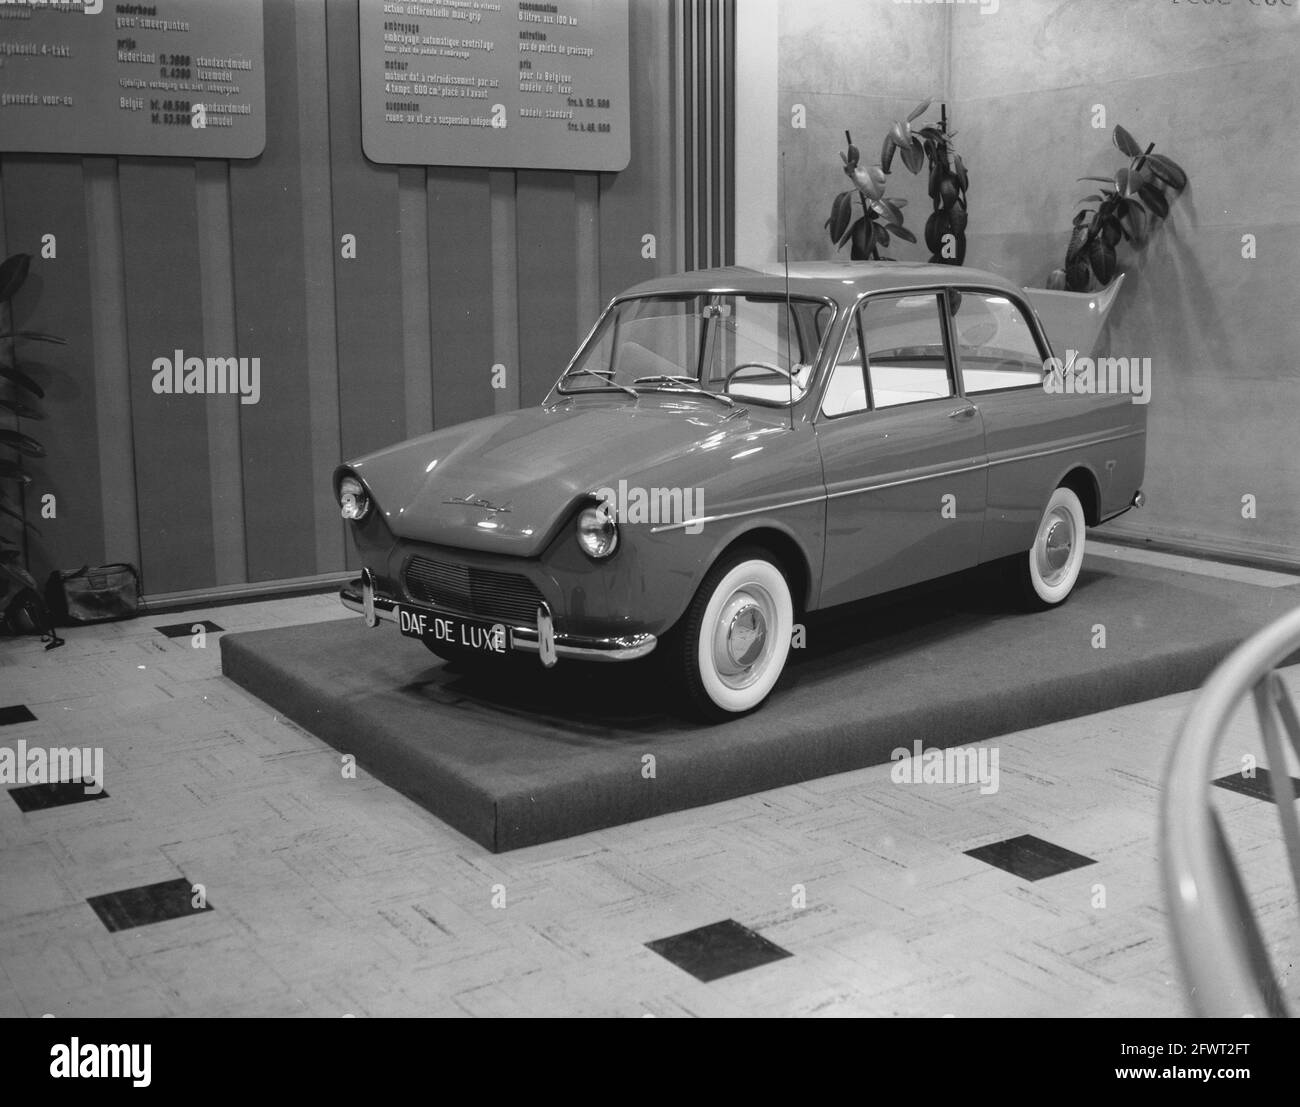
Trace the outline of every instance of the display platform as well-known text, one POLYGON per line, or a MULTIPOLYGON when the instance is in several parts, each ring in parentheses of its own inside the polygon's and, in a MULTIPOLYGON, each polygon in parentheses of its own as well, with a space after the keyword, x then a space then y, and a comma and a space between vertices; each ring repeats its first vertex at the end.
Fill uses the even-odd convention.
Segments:
MULTIPOLYGON (((483 682, 458 673, 387 624, 371 630, 357 619, 225 635, 220 642, 224 674, 483 847, 500 852, 888 761, 894 748, 956 746, 1196 687, 1240 640, 1300 603, 1300 587, 1265 588, 1089 556, 1072 598, 1060 608, 1037 614, 1010 613, 984 571, 952 578, 942 588, 807 619, 805 648, 792 651, 788 668, 765 707, 743 719, 712 727, 695 725, 664 711, 665 695, 651 661, 585 666, 570 662, 483 682)), ((1172 736, 1152 733, 1133 740, 1166 743, 1172 736)))

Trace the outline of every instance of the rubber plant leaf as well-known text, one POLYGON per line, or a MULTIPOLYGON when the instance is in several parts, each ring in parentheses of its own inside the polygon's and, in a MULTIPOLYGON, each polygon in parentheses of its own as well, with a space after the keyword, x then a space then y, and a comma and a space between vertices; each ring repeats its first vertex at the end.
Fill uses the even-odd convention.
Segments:
POLYGON ((914 174, 918 173, 925 164, 926 159, 923 145, 920 140, 913 137, 911 143, 901 150, 901 157, 908 170, 914 174))
POLYGON ((852 190, 846 190, 838 195, 833 203, 831 215, 828 221, 829 234, 832 241, 840 242, 849 226, 852 215, 852 202, 856 193, 852 190))
POLYGON ((1169 210, 1168 202, 1160 190, 1150 185, 1144 185, 1139 193, 1140 198, 1153 213, 1162 219, 1167 217, 1169 210))
POLYGON ((1094 273, 1101 284, 1105 285, 1110 283, 1114 276, 1116 263, 1115 250, 1100 237, 1093 239, 1088 249, 1088 260, 1094 273))
POLYGON ((9 412, 19 418, 38 421, 44 419, 44 414, 37 409, 13 399, 0 397, 0 408, 9 412))
POLYGON ((40 385, 20 369, 15 366, 6 366, 0 365, 0 376, 8 380, 15 385, 32 393, 39 398, 44 398, 44 392, 40 385))
POLYGON ((1148 163, 1153 173, 1158 176, 1170 186, 1179 191, 1185 188, 1187 183, 1187 176, 1181 167, 1166 156, 1158 154, 1151 154, 1148 158, 1148 163))
POLYGON ((855 222, 846 230, 841 238, 837 241, 836 248, 841 249, 855 232, 857 225, 863 221, 862 217, 858 217, 860 218, 855 222))
POLYGON ((31 477, 26 473, 14 462, 7 459, 0 458, 0 479, 15 481, 21 484, 27 484, 31 482, 31 477))
POLYGON ((1123 127, 1117 124, 1113 133, 1114 144, 1125 156, 1131 158, 1140 156, 1142 152, 1141 148, 1131 134, 1123 127))
POLYGON ((46 456, 46 451, 40 442, 30 436, 15 430, 0 428, 0 444, 14 449, 27 456, 39 458, 46 456))
POLYGON ((26 331, 0 333, 0 340, 19 338, 29 340, 61 345, 67 345, 67 339, 61 337, 40 332, 26 331))
POLYGON ((31 261, 31 255, 24 253, 19 253, 6 258, 0 265, 0 301, 7 301, 13 297, 22 286, 27 277, 31 261))

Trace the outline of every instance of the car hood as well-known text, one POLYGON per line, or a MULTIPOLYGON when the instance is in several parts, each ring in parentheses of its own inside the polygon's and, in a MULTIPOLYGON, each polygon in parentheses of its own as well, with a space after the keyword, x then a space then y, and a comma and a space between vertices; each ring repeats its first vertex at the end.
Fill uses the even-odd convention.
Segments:
POLYGON ((768 434, 778 430, 773 420, 763 419, 759 426, 746 408, 728 409, 714 402, 672 398, 662 395, 632 401, 597 401, 587 398, 515 411, 447 428, 368 455, 349 464, 366 483, 391 532, 400 538, 521 556, 537 556, 581 498, 601 487, 617 487, 619 480, 633 481, 659 464, 693 451, 708 452, 764 429, 768 434))

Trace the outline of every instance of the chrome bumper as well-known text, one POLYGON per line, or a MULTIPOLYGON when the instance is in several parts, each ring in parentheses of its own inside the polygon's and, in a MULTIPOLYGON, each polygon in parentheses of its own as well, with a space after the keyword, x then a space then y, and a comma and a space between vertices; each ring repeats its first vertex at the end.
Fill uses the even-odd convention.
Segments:
MULTIPOLYGON (((560 657, 594 661, 627 661, 641 658, 652 652, 658 643, 655 635, 645 634, 605 638, 593 638, 554 634, 549 608, 544 603, 539 605, 537 626, 511 626, 513 649, 538 654, 544 666, 552 667, 560 657)), ((362 578, 342 587, 339 598, 344 607, 363 615, 367 626, 374 627, 382 621, 397 623, 397 602, 376 592, 370 570, 363 570, 362 578)))

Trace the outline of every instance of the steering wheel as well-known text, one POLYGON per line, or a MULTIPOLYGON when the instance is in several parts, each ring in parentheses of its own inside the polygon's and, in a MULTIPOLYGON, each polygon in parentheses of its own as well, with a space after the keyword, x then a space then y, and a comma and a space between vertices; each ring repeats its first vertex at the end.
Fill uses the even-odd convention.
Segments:
POLYGON ((735 366, 727 375, 724 381, 724 390, 729 388, 733 377, 743 369, 757 367, 773 372, 795 383, 792 374, 779 366, 764 362, 752 361, 735 366))

